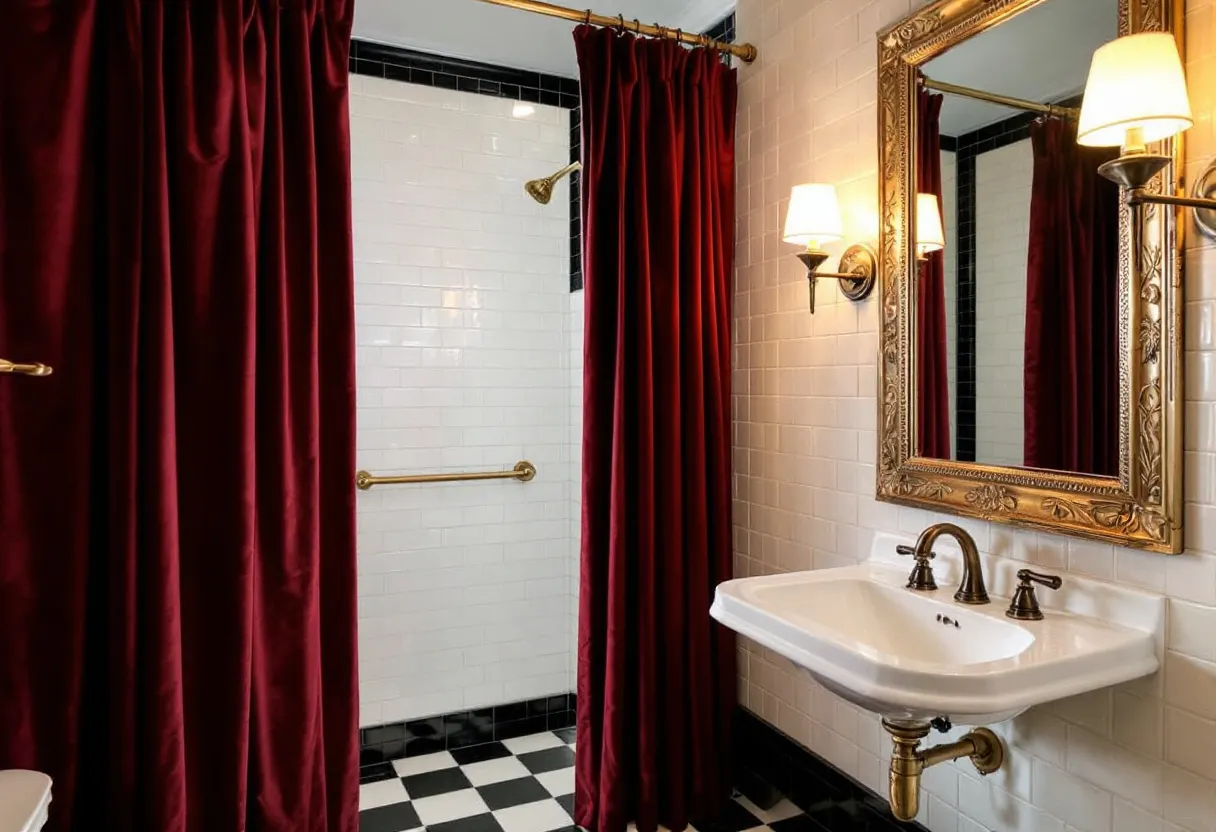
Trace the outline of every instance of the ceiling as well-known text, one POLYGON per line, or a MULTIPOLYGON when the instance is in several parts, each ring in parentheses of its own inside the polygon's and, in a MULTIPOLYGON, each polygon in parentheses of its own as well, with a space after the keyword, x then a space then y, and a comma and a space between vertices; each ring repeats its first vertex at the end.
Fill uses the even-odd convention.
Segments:
MULTIPOLYGON (((355 13, 354 37, 434 53, 576 78, 578 73, 571 32, 577 23, 493 5, 477 0, 358 0, 355 13)), ((702 32, 732 11, 736 0, 612 0, 610 8, 594 8, 597 13, 609 15, 624 14, 626 19, 702 32)), ((589 0, 560 0, 563 5, 575 6, 589 0)))
MULTIPOLYGON (((1093 50, 1116 37, 1118 0, 1048 0, 969 40, 927 63, 922 69, 929 78, 1039 102, 1057 101, 1083 92, 1093 50)), ((943 135, 957 136, 1012 116, 1021 111, 948 94, 943 104, 940 126, 943 135)))

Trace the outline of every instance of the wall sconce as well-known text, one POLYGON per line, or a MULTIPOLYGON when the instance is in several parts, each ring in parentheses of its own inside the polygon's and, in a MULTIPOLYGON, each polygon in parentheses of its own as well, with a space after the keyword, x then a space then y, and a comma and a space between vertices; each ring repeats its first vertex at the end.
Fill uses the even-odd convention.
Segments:
POLYGON ((841 258, 838 272, 821 272, 817 270, 831 255, 819 248, 821 243, 839 240, 843 238, 843 227, 834 186, 827 184, 806 184, 793 187, 783 235, 784 241, 806 246, 797 256, 806 267, 809 286, 809 310, 814 315, 817 280, 821 277, 837 278, 842 295, 854 301, 859 301, 868 296, 874 286, 876 257, 872 248, 858 243, 849 247, 841 258))
POLYGON ((1171 161, 1168 156, 1147 153, 1147 143, 1165 139, 1194 126, 1182 63, 1174 36, 1166 33, 1142 33, 1118 38, 1097 49, 1093 55, 1078 124, 1078 143, 1087 146, 1121 146, 1121 156, 1100 166, 1099 173, 1129 190, 1128 205, 1135 207, 1147 202, 1195 208, 1196 223, 1204 233, 1216 236, 1216 200, 1208 196, 1216 193, 1216 165, 1209 165, 1196 184, 1194 198, 1152 194, 1145 189, 1150 180, 1171 161))
POLYGON ((940 207, 937 196, 929 193, 918 193, 916 201, 916 256, 918 261, 926 260, 928 254, 945 248, 945 238, 940 207))

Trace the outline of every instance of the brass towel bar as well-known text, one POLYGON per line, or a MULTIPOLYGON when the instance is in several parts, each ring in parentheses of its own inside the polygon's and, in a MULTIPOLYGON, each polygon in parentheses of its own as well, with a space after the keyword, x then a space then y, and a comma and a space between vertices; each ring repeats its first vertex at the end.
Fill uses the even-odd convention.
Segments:
POLYGON ((511 471, 475 472, 377 477, 364 470, 356 473, 356 485, 361 490, 367 490, 376 485, 399 484, 435 483, 486 480, 513 479, 523 482, 531 481, 536 475, 537 469, 531 462, 524 460, 516 464, 511 471))
POLYGON ((53 371, 51 367, 41 363, 25 364, 15 363, 5 359, 0 359, 0 374, 12 374, 34 376, 38 377, 51 375, 53 371))

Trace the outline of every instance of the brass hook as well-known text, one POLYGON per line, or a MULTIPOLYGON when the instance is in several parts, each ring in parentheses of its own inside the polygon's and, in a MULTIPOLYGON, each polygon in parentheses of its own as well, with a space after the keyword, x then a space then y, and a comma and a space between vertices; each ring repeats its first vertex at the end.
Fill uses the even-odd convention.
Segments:
POLYGON ((591 20, 593 13, 591 9, 587 9, 585 18, 584 25, 589 26, 591 25, 591 20))
POLYGON ((639 19, 635 18, 634 20, 635 26, 635 34, 641 36, 640 27, 640 23, 639 19))
POLYGON ((619 20, 618 23, 618 31, 622 33, 626 32, 625 25, 625 20, 622 13, 618 15, 619 20))

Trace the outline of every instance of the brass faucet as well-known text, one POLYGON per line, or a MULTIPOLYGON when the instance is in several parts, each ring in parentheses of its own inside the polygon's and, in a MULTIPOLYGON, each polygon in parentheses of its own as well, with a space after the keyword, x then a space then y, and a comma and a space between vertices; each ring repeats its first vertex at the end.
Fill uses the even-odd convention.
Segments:
POLYGON ((984 581, 978 552, 974 540, 963 528, 951 523, 939 523, 926 528, 919 537, 914 549, 914 555, 918 560, 932 558, 932 546, 942 534, 953 537, 958 543, 962 551, 964 568, 962 579, 954 598, 961 603, 976 605, 989 604, 989 598, 984 581))

